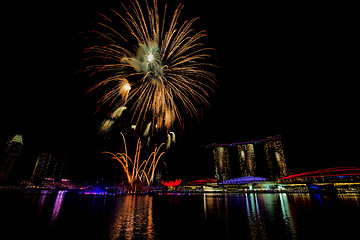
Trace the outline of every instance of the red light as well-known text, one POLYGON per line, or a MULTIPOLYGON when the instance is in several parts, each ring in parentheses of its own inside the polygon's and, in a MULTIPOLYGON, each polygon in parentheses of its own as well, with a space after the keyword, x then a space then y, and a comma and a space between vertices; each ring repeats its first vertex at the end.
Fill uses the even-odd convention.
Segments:
POLYGON ((208 183, 217 183, 217 180, 208 178, 199 180, 196 181, 188 182, 189 185, 202 185, 208 183))
POLYGON ((347 176, 355 176, 360 175, 360 168, 354 167, 339 167, 335 168, 331 168, 306 172, 292 175, 290 175, 286 177, 281 178, 282 180, 287 179, 306 178, 318 177, 347 176))
POLYGON ((166 181, 161 181, 162 184, 167 187, 175 187, 181 184, 182 180, 179 179, 179 180, 164 182, 166 181))

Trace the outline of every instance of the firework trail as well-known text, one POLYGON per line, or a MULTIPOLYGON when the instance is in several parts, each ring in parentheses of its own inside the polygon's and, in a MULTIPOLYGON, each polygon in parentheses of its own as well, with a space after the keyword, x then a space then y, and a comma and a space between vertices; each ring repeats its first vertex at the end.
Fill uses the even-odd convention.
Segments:
POLYGON ((127 148, 125 137, 122 133, 120 133, 123 139, 125 150, 124 152, 115 154, 110 152, 103 152, 103 153, 111 155, 112 159, 118 161, 121 165, 123 169, 127 179, 130 188, 130 192, 136 192, 137 184, 144 184, 149 187, 153 182, 156 168, 161 157, 166 151, 160 151, 164 143, 161 144, 153 150, 146 160, 140 160, 141 146, 141 142, 139 138, 137 142, 135 154, 131 159, 128 153, 127 148))
POLYGON ((131 115, 131 124, 138 126, 142 129, 142 124, 146 122, 152 122, 151 131, 162 129, 169 131, 176 121, 182 126, 183 119, 182 114, 198 119, 198 106, 208 106, 208 97, 215 83, 215 77, 208 69, 214 66, 206 60, 210 57, 209 48, 204 47, 201 41, 206 35, 205 30, 197 31, 191 28, 197 18, 185 21, 181 23, 180 14, 183 9, 182 3, 177 7, 172 15, 167 15, 167 4, 160 13, 157 0, 153 0, 152 4, 145 0, 141 5, 138 1, 131 1, 129 7, 122 5, 127 14, 121 15, 113 10, 114 18, 101 15, 104 21, 98 24, 102 30, 94 31, 101 44, 86 48, 85 52, 90 55, 89 60, 90 64, 83 70, 92 74, 99 73, 104 79, 92 87, 89 91, 101 88, 106 89, 106 93, 99 99, 99 108, 106 103, 113 109, 109 116, 111 121, 104 121, 101 131, 108 131, 115 120, 119 117, 126 106, 131 115))

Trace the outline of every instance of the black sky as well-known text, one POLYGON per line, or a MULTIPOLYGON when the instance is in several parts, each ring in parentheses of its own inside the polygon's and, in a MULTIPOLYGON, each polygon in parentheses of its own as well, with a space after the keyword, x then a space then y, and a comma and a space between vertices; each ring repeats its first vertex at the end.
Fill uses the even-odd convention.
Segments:
MULTIPOLYGON (((288 3, 236 3, 239 1, 225 1, 211 2, 203 0, 185 0, 183 18, 200 17, 195 27, 207 30, 208 35, 205 44, 216 49, 212 59, 219 67, 216 71, 218 86, 210 101, 211 105, 204 113, 199 125, 193 120, 178 137, 178 144, 168 157, 174 170, 174 175, 193 175, 199 172, 203 164, 211 164, 206 160, 197 158, 203 153, 202 145, 215 142, 236 142, 261 138, 278 133, 283 136, 286 157, 292 172, 308 169, 336 166, 359 166, 358 147, 360 142, 358 138, 359 132, 358 65, 359 47, 358 27, 354 6, 322 4, 288 3)), ((103 117, 95 113, 97 96, 85 94, 92 83, 83 75, 78 73, 83 60, 82 50, 87 45, 83 35, 98 18, 97 13, 107 13, 110 9, 121 10, 121 1, 106 1, 93 2, 81 1, 59 1, 46 5, 29 3, 7 4, 1 18, 4 62, 1 86, 1 122, 0 136, 2 145, 16 133, 21 133, 28 148, 28 161, 34 163, 38 151, 64 151, 72 154, 76 166, 84 166, 85 162, 93 166, 84 168, 80 171, 95 171, 97 154, 103 143, 97 134, 98 126, 103 117)))

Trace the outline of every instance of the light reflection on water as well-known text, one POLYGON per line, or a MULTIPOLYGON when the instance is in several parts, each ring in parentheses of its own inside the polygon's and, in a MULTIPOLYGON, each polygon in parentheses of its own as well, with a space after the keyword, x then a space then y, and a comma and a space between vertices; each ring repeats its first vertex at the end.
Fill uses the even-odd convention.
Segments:
POLYGON ((52 222, 56 220, 61 209, 61 208, 64 198, 66 191, 58 191, 54 205, 51 219, 52 222))
POLYGON ((137 238, 142 237, 145 239, 155 239, 155 234, 153 218, 153 214, 152 197, 148 196, 142 196, 130 195, 128 196, 124 196, 121 200, 117 201, 114 211, 113 219, 109 227, 108 234, 109 239, 132 239, 136 236, 137 238))
MULTIPOLYGON (((316 194, 312 195, 306 194, 287 194, 283 193, 275 194, 264 194, 248 193, 250 194, 230 195, 204 194, 203 199, 204 219, 224 219, 225 239, 239 239, 242 237, 249 239, 311 239, 315 237, 320 238, 326 236, 331 237, 335 234, 339 234, 343 237, 351 234, 353 230, 352 226, 357 225, 351 218, 360 213, 360 195, 349 195, 327 196, 316 194)), ((216 224, 221 228, 221 221, 216 224)))
POLYGON ((50 238, 44 239, 108 239, 112 240, 149 239, 273 239, 301 239, 332 237, 333 233, 341 232, 342 236, 350 235, 357 229, 356 224, 352 219, 360 214, 360 200, 359 195, 339 195, 335 197, 320 195, 298 194, 258 194, 254 193, 242 194, 212 194, 156 196, 143 195, 113 196, 81 196, 74 193, 63 191, 44 191, 40 193, 12 194, 0 193, 0 211, 3 218, 9 220, 0 230, 13 232, 17 229, 24 229, 24 234, 29 237, 42 235, 50 238))
POLYGON ((204 204, 204 214, 205 218, 210 217, 215 218, 225 214, 225 227, 228 232, 234 227, 232 223, 228 221, 234 220, 234 217, 242 218, 246 214, 246 219, 242 222, 247 224, 247 226, 242 228, 249 232, 249 239, 269 239, 267 231, 267 223, 269 222, 282 220, 284 225, 282 231, 285 231, 289 239, 297 239, 297 229, 292 210, 290 209, 287 195, 283 193, 275 194, 263 194, 249 193, 251 194, 237 195, 224 195, 220 196, 215 194, 203 194, 204 204), (232 211, 232 216, 229 216, 229 211, 232 211), (279 218, 281 214, 281 220, 279 218))
POLYGON ((250 235, 251 239, 267 239, 263 221, 262 217, 260 213, 258 198, 259 197, 255 194, 246 194, 246 202, 247 218, 248 216, 250 235))
POLYGON ((284 221, 288 229, 288 230, 291 234, 292 239, 297 239, 297 229, 295 221, 293 216, 293 212, 291 211, 289 207, 289 203, 287 198, 287 194, 283 193, 281 193, 279 194, 280 200, 282 213, 284 221))

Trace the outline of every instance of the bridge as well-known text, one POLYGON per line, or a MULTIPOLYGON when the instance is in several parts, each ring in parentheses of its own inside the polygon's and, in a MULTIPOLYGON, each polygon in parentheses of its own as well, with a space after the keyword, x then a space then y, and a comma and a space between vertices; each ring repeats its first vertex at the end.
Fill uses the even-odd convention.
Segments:
POLYGON ((346 178, 354 176, 360 176, 360 168, 356 167, 336 167, 334 168, 330 168, 312 171, 304 172, 305 173, 294 174, 283 177, 278 180, 283 181, 289 180, 287 181, 296 180, 308 180, 313 181, 319 178, 325 178, 330 181, 330 178, 346 178))
POLYGON ((332 168, 303 172, 303 173, 289 175, 278 179, 280 184, 282 188, 286 189, 293 188, 307 188, 311 192, 320 192, 335 193, 339 191, 342 192, 360 192, 360 168, 356 167, 336 167, 332 168))

